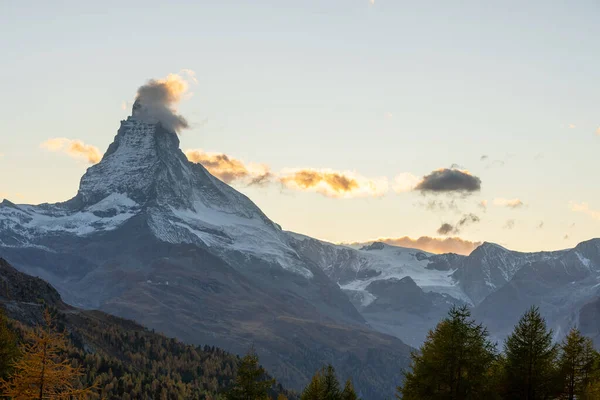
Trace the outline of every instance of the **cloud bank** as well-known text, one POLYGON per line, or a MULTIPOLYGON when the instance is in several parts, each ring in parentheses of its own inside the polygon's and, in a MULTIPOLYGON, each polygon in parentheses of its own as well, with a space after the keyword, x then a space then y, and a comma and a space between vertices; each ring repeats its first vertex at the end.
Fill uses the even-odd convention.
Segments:
POLYGON ((88 163, 93 164, 97 163, 102 159, 102 155, 96 146, 86 144, 80 140, 64 138, 51 138, 40 144, 40 147, 53 152, 61 152, 73 158, 86 160, 88 163))
POLYGON ((393 238, 380 238, 375 241, 383 242, 392 245, 393 245, 418 249, 429 252, 438 254, 445 253, 454 253, 464 255, 468 255, 479 246, 483 243, 481 242, 475 242, 462 239, 458 237, 439 238, 424 236, 414 239, 407 236, 403 237, 393 238))

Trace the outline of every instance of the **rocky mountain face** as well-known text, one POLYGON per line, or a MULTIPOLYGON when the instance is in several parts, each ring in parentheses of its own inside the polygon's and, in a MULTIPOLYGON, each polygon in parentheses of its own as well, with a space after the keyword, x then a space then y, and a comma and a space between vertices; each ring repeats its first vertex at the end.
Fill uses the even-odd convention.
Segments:
POLYGON ((270 220, 248 198, 212 176, 200 165, 189 162, 180 150, 178 136, 157 124, 142 121, 134 114, 125 120, 100 163, 91 167, 81 179, 79 191, 73 199, 58 204, 20 205, 5 201, 0 204, 0 254, 20 270, 50 282, 69 304, 85 308, 95 308, 130 319, 190 343, 216 345, 241 355, 253 344, 266 367, 285 385, 292 388, 301 388, 319 367, 331 362, 342 376, 351 376, 365 398, 378 399, 389 396, 401 378, 401 369, 407 366, 410 348, 398 339, 373 330, 338 285, 313 260, 297 252, 295 239, 270 220))
POLYGON ((524 310, 531 306, 538 306, 558 339, 565 335, 570 328, 580 324, 579 313, 583 306, 600 295, 600 238, 580 243, 573 249, 552 253, 553 257, 544 256, 526 263, 517 271, 509 282, 486 297, 475 309, 475 316, 488 325, 492 333, 499 339, 504 338, 511 330, 524 310))
MULTIPOLYGON (((5 260, 0 258, 0 306, 12 321, 15 331, 19 333, 44 324, 43 311, 49 306, 53 313, 55 326, 61 331, 65 331, 69 340, 67 351, 71 360, 76 360, 86 371, 82 384, 87 387, 95 383, 98 393, 103 398, 111 399, 150 398, 155 397, 180 398, 184 392, 190 398, 205 398, 207 393, 216 394, 225 392, 234 383, 234 374, 239 361, 238 357, 213 346, 198 347, 185 344, 151 331, 134 322, 109 315, 99 311, 78 309, 63 302, 58 292, 45 281, 17 271, 5 260), (116 386, 114 380, 120 381, 116 386)), ((272 389, 271 397, 275 397, 282 392, 291 400, 299 397, 278 385, 272 389)))
POLYGON ((422 251, 391 246, 379 242, 353 248, 331 244, 293 233, 294 247, 300 254, 316 263, 332 280, 340 285, 369 324, 379 330, 396 336, 415 347, 421 344, 427 333, 447 312, 452 305, 470 304, 476 317, 487 325, 494 339, 502 340, 512 329, 523 312, 532 305, 538 305, 559 339, 572 327, 582 323, 578 315, 590 315, 590 304, 580 312, 580 308, 600 294, 600 266, 598 255, 599 238, 581 243, 573 249, 551 252, 525 253, 512 251, 492 243, 484 243, 468 256, 449 254, 434 255, 422 251))

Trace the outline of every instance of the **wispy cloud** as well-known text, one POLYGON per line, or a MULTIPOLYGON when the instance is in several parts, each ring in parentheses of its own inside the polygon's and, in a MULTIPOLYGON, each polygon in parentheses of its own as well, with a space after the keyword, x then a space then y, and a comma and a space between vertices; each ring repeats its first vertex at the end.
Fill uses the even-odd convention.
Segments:
POLYGON ((584 213, 584 214, 588 215, 594 219, 600 220, 600 211, 596 210, 590 208, 589 204, 586 202, 582 202, 578 203, 572 201, 569 203, 571 211, 584 213))
POLYGON ((571 129, 575 129, 576 127, 576 125, 571 123, 571 124, 568 125, 568 128, 571 129))
POLYGON ((505 229, 509 229, 509 230, 514 228, 516 224, 515 220, 514 219, 511 219, 507 220, 503 228, 505 229))
POLYGON ((94 164, 100 161, 102 156, 99 150, 96 146, 85 144, 82 140, 63 138, 51 138, 40 144, 40 147, 53 152, 61 152, 68 155, 73 158, 86 160, 89 164, 94 164))
POLYGON ((290 190, 308 192, 315 192, 329 197, 338 198, 369 197, 381 197, 389 191, 387 178, 379 178, 373 179, 367 178, 355 172, 307 168, 285 169, 278 173, 272 172, 270 167, 266 164, 248 163, 238 159, 222 153, 214 153, 206 152, 200 149, 191 149, 184 152, 190 161, 202 164, 210 173, 227 183, 235 184, 260 185, 265 185, 278 182, 285 188, 290 190))
POLYGON ((298 191, 310 191, 319 193, 329 197, 341 198, 364 197, 380 197, 388 192, 389 187, 387 178, 382 178, 370 179, 351 171, 337 171, 329 169, 320 169, 301 168, 297 169, 288 169, 281 172, 278 176, 278 180, 285 188, 298 191))
POLYGON ((482 200, 476 205, 480 208, 485 212, 487 211, 488 202, 489 201, 485 199, 483 200, 482 200))
POLYGON ((213 175, 227 183, 244 183, 250 185, 261 185, 269 183, 272 175, 268 166, 264 164, 247 163, 222 153, 218 153, 206 152, 201 149, 190 149, 185 151, 186 157, 192 162, 201 164, 213 175))
POLYGON ((514 209, 523 207, 524 205, 523 201, 517 198, 512 199, 500 198, 495 198, 494 201, 494 205, 502 207, 506 207, 514 209))
POLYGON ((438 234, 443 235, 457 234, 460 233, 461 229, 468 225, 479 222, 480 218, 476 215, 472 213, 468 214, 465 214, 457 223, 453 225, 449 223, 443 223, 437 231, 438 234))
POLYGON ((413 174, 409 173, 401 173, 394 178, 393 189, 396 193, 403 193, 413 191, 417 185, 421 182, 421 178, 413 174))

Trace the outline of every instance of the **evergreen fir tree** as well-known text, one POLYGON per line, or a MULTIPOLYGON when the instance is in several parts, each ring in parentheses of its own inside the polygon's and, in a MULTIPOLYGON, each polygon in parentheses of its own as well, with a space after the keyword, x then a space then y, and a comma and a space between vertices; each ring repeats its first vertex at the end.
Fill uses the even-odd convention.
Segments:
POLYGON ((254 349, 251 349, 240 361, 234 386, 230 390, 227 395, 227 400, 260 400, 267 399, 270 388, 275 384, 275 380, 265 380, 266 372, 259 364, 259 359, 254 349))
POLYGON ((470 319, 470 313, 467 307, 458 308, 454 307, 449 311, 448 317, 441 321, 434 330, 430 331, 426 341, 418 352, 412 353, 411 371, 405 373, 404 385, 398 388, 397 397, 406 400, 420 400, 424 399, 433 400, 467 400, 492 399, 494 394, 493 382, 488 375, 490 369, 496 358, 495 346, 489 341, 487 330, 481 325, 470 319))
POLYGON ((556 363, 558 351, 557 346, 552 343, 552 331, 547 329, 545 320, 541 316, 537 307, 532 307, 522 317, 516 326, 513 332, 507 339, 505 343, 505 361, 504 366, 502 388, 506 398, 529 400, 539 400, 551 398, 560 390, 556 384, 560 382, 557 372, 556 363))
POLYGON ((15 371, 8 381, 4 380, 0 381, 0 393, 4 396, 15 400, 48 399, 64 400, 79 399, 87 399, 91 393, 91 388, 78 388, 78 379, 84 375, 82 370, 77 367, 73 367, 70 360, 60 358, 60 354, 67 346, 66 334, 57 332, 54 327, 52 317, 47 309, 44 313, 45 326, 39 326, 27 339, 21 348, 22 357, 14 366, 15 371))
POLYGON ((0 307, 0 379, 4 379, 7 378, 12 370, 12 367, 19 353, 17 343, 16 335, 9 329, 6 316, 4 314, 4 310, 0 307))
POLYGON ((358 398, 356 394, 351 380, 349 379, 348 379, 345 384, 344 389, 341 395, 341 400, 358 400, 358 398))

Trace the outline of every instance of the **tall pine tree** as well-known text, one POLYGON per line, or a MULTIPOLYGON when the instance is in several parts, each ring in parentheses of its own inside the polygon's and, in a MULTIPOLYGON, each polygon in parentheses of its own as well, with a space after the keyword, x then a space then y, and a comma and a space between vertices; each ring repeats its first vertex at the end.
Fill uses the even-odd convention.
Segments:
POLYGON ((494 392, 488 373, 496 358, 495 346, 489 341, 487 330, 481 325, 474 322, 470 317, 470 313, 467 307, 458 308, 454 307, 449 312, 448 316, 437 325, 435 329, 429 332, 427 339, 419 351, 412 354, 411 371, 405 374, 404 386, 398 388, 397 397, 406 400, 468 400, 489 399, 493 398, 494 392))
POLYGON ((560 389, 556 384, 560 382, 556 366, 558 347, 552 342, 552 331, 547 329, 546 322, 541 316, 537 307, 531 307, 522 317, 505 343, 505 358, 502 385, 502 389, 506 398, 528 400, 539 400, 553 398, 560 389))
POLYGON ((268 399, 268 392, 275 383, 275 380, 270 380, 266 379, 266 372, 259 364, 259 359, 254 349, 251 349, 241 360, 238 369, 235 384, 229 391, 227 395, 227 400, 259 400, 268 399))

